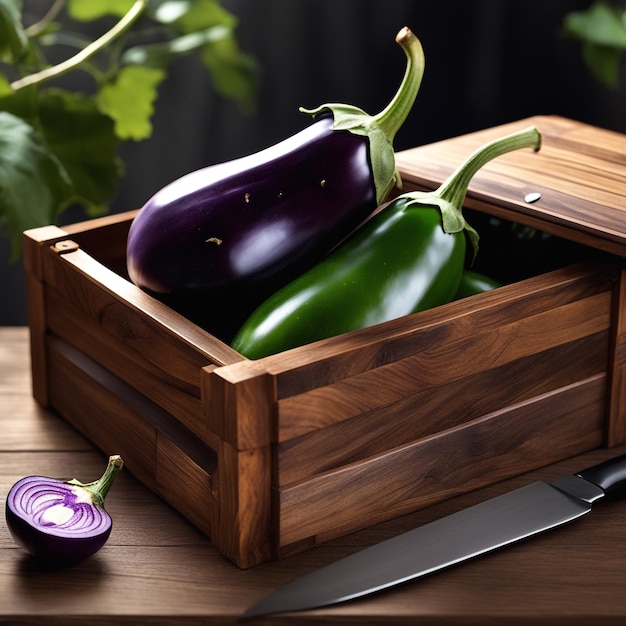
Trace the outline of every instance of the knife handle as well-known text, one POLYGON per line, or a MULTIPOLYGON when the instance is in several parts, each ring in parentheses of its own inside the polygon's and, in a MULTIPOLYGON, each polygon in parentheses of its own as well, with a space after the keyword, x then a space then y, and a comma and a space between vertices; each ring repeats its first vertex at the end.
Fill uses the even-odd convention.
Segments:
POLYGON ((605 493, 605 497, 609 499, 614 499, 626 497, 626 454, 614 458, 587 469, 577 474, 580 477, 600 487, 605 493))

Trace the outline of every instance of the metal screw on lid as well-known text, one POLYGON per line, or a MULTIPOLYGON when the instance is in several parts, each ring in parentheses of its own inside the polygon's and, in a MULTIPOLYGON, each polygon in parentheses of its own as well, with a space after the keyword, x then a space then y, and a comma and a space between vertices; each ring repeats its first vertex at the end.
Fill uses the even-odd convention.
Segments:
POLYGON ((533 192, 526 194, 524 198, 525 202, 529 203, 533 203, 537 201, 541 198, 541 193, 537 192, 533 192))

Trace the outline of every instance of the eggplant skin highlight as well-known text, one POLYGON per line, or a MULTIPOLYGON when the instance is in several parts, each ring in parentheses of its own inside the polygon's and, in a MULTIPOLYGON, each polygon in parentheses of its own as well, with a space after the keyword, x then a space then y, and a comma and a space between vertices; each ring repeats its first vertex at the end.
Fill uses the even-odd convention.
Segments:
POLYGON ((274 290, 317 262, 371 214, 388 196, 394 184, 400 184, 395 164, 393 138, 408 116, 420 87, 424 69, 424 58, 421 43, 405 26, 395 37, 406 55, 407 65, 401 85, 387 107, 373 117, 351 105, 330 103, 303 112, 313 116, 314 122, 302 131, 260 152, 197 170, 178 179, 156 192, 139 211, 130 227, 127 243, 127 268, 129 277, 137 286, 156 294, 241 288, 274 290))
POLYGON ((376 193, 369 165, 367 138, 349 132, 332 130, 333 118, 327 115, 296 135, 259 153, 192 172, 161 189, 145 204, 131 224, 127 246, 127 265, 130 278, 138 286, 157 293, 218 288, 242 282, 254 283, 269 280, 289 266, 291 273, 310 263, 353 229, 376 208, 376 193))

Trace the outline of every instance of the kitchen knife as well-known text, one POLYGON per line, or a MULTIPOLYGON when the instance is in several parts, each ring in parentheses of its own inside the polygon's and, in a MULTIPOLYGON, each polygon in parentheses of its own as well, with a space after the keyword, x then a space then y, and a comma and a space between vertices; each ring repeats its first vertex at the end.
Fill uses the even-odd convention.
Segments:
POLYGON ((268 614, 311 609, 356 599, 440 570, 567 523, 589 512, 594 502, 600 499, 614 499, 626 496, 626 454, 551 483, 536 482, 463 510, 362 550, 302 577, 262 599, 243 614, 242 620, 268 614))

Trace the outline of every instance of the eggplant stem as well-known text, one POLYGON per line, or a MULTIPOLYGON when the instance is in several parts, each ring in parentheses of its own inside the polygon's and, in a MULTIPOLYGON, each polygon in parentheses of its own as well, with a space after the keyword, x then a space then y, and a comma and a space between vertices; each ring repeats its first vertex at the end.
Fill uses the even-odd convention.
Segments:
POLYGON ((509 152, 523 148, 532 148, 535 152, 539 150, 541 145, 541 135, 535 127, 528 128, 492 141, 484 145, 473 153, 434 191, 418 191, 408 192, 399 197, 407 200, 406 206, 438 207, 441 213, 443 230, 447 233, 465 231, 472 246, 474 259, 477 253, 479 236, 477 232, 468 224, 463 215, 463 206, 470 182, 479 169, 495 158, 509 152))
POLYGON ((123 461, 121 455, 110 455, 106 470, 98 480, 88 483, 82 483, 75 479, 67 482, 69 483, 78 486, 90 492, 95 501, 98 506, 103 507, 105 498, 117 474, 123 468, 123 461))
POLYGON ((365 136, 368 140, 371 170, 376 194, 377 205, 384 203, 394 183, 401 188, 401 179, 395 164, 393 141, 395 135, 406 119, 412 107, 420 87, 424 70, 424 57, 421 43, 408 27, 404 27, 396 37, 396 42, 401 45, 407 57, 407 62, 404 78, 397 92, 385 109, 375 116, 371 116, 361 109, 350 105, 335 103, 324 104, 314 109, 305 109, 301 107, 300 111, 311 115, 315 118, 324 112, 330 111, 334 119, 332 130, 345 130, 357 135, 365 136))
POLYGON ((532 148, 535 152, 539 150, 541 145, 541 136, 536 127, 530 127, 489 142, 471 154, 453 174, 442 184, 436 192, 439 197, 458 207, 462 206, 470 183, 475 174, 486 164, 497 157, 522 148, 532 148))
POLYGON ((415 97, 419 90, 425 69, 425 59, 423 49, 420 41, 408 27, 403 27, 396 36, 396 41, 403 49, 407 57, 407 63, 405 73, 401 84, 393 99, 389 103, 381 112, 374 116, 375 121, 391 143, 407 117, 414 103, 415 97))

